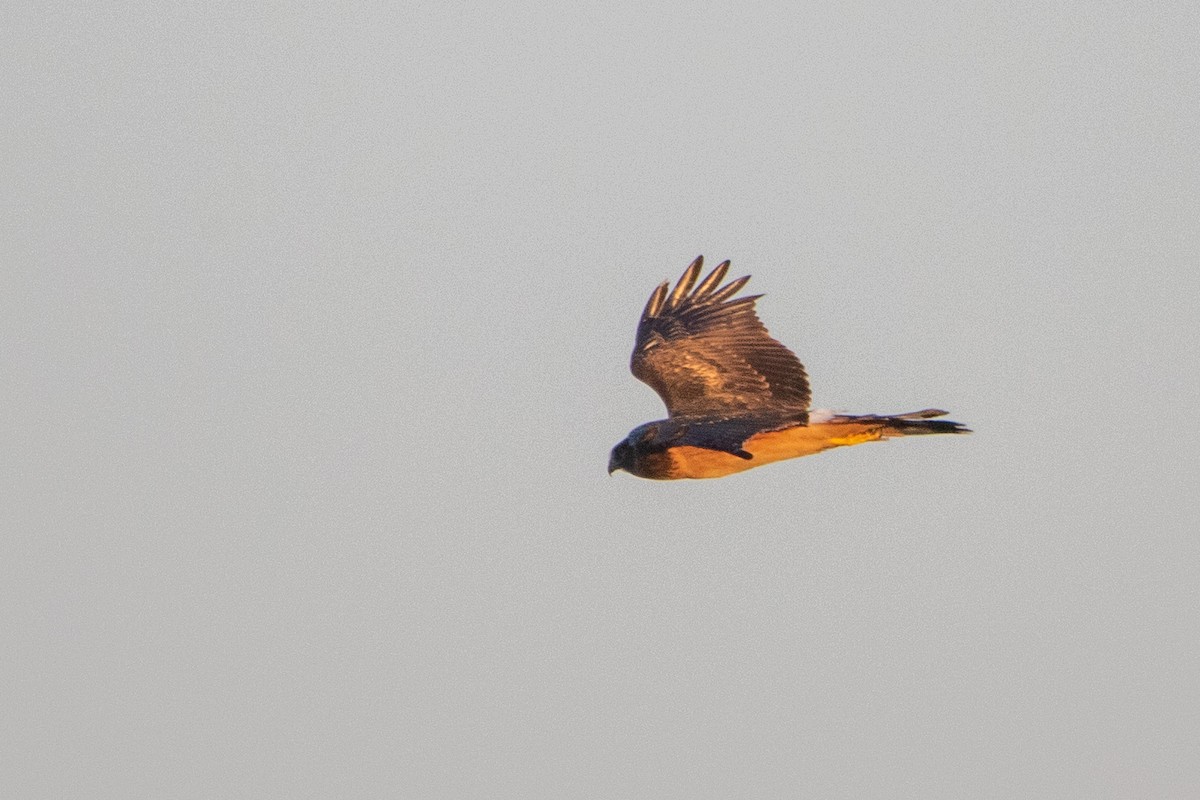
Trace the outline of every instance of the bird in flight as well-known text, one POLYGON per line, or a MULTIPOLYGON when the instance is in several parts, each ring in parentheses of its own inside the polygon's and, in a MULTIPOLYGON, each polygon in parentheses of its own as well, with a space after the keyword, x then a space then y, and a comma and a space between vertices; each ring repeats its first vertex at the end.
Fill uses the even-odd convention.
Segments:
POLYGON ((782 460, 814 454, 832 448, 916 434, 969 433, 969 429, 956 422, 937 419, 948 412, 931 409, 896 415, 847 415, 808 409, 811 397, 806 370, 793 353, 769 335, 753 308, 760 295, 733 298, 749 280, 749 275, 723 285, 730 261, 722 262, 697 285, 704 261, 701 255, 684 272, 672 291, 667 281, 655 288, 639 321, 631 363, 632 374, 655 390, 667 406, 668 418, 639 425, 611 450, 608 471, 624 470, 636 476, 653 479, 716 478, 782 460))

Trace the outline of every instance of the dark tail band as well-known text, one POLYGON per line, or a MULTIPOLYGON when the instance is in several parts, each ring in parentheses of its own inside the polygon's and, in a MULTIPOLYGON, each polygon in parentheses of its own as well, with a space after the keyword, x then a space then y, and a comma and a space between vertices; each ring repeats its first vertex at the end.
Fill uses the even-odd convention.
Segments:
POLYGON ((926 409, 919 411, 896 415, 850 415, 840 416, 835 419, 858 422, 882 424, 887 427, 887 435, 902 435, 970 433, 970 429, 963 424, 947 420, 933 419, 945 415, 949 412, 937 409, 926 409))

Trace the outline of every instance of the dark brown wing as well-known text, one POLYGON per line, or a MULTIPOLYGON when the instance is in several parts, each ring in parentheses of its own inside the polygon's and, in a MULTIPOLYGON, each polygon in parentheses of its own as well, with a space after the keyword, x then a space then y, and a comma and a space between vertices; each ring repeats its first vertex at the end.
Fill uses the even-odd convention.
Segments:
POLYGON ((747 282, 749 275, 719 287, 731 262, 720 263, 697 287, 696 283, 704 260, 699 256, 685 271, 672 292, 665 281, 651 295, 640 320, 630 368, 635 376, 652 387, 662 397, 670 416, 733 416, 758 411, 782 411, 801 422, 806 421, 810 393, 805 369, 792 352, 771 337, 755 313, 754 305, 759 295, 730 300, 747 282))

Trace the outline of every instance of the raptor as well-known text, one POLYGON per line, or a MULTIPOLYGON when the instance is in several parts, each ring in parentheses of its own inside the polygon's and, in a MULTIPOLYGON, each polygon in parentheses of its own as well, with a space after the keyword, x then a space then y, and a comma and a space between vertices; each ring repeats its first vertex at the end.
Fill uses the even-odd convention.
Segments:
POLYGON ((819 453, 828 449, 917 434, 958 434, 971 432, 960 423, 939 419, 948 412, 932 409, 893 415, 849 415, 809 409, 811 394, 806 370, 793 353, 770 335, 757 316, 754 305, 761 295, 735 297, 749 280, 749 275, 723 284, 730 262, 724 261, 699 281, 704 259, 697 256, 672 290, 668 281, 655 288, 640 318, 631 363, 633 375, 653 388, 666 404, 668 418, 638 425, 611 450, 608 472, 622 470, 646 479, 716 478, 778 461, 819 453))

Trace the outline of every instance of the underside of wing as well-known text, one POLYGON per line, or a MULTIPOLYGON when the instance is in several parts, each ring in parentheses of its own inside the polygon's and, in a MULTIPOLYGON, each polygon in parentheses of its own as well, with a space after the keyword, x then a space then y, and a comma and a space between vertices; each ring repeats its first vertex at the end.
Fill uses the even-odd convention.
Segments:
POLYGON ((754 311, 758 295, 732 299, 750 279, 748 275, 721 286, 731 262, 725 261, 697 284, 704 260, 699 256, 685 271, 672 291, 666 281, 653 292, 640 319, 630 368, 635 376, 652 387, 661 396, 671 416, 729 416, 761 411, 783 412, 797 422, 805 422, 810 395, 805 369, 792 352, 770 336, 754 311))

